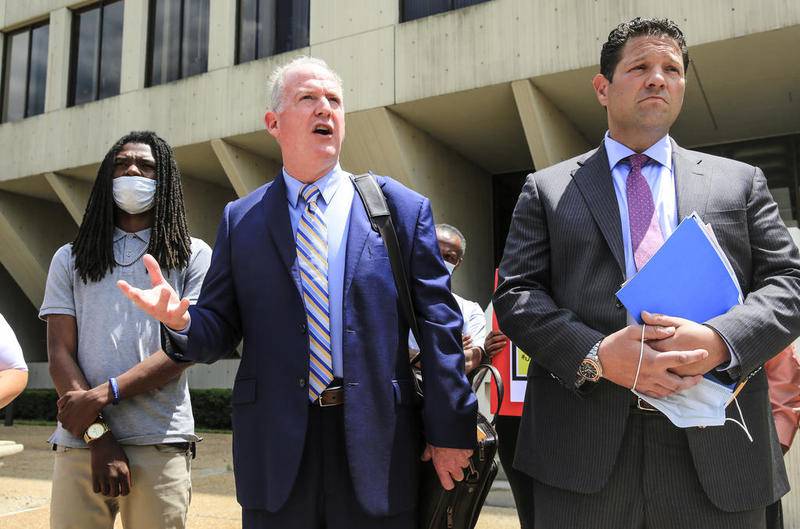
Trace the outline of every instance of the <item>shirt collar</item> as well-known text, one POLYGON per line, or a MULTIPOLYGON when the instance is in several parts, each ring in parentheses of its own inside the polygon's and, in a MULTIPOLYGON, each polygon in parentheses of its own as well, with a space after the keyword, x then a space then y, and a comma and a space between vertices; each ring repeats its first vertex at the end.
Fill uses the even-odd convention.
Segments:
MULTIPOLYGON (((663 166, 670 170, 672 169, 672 143, 669 135, 666 135, 659 140, 642 153, 663 166)), ((628 147, 610 137, 608 130, 604 138, 604 143, 611 171, 621 161, 636 153, 628 147)))
MULTIPOLYGON (((146 228, 146 229, 136 232, 132 234, 145 243, 149 243, 151 232, 151 228, 146 228)), ((115 226, 113 237, 113 242, 116 242, 130 234, 124 231, 118 227, 115 226)))
MULTIPOLYGON (((346 174, 341 168, 338 162, 333 169, 315 182, 314 183, 320 190, 320 192, 326 204, 330 204, 333 197, 340 186, 342 179, 346 174)), ((282 173, 287 191, 287 198, 294 209, 297 205, 301 193, 306 184, 296 179, 288 173, 284 166, 282 173)))

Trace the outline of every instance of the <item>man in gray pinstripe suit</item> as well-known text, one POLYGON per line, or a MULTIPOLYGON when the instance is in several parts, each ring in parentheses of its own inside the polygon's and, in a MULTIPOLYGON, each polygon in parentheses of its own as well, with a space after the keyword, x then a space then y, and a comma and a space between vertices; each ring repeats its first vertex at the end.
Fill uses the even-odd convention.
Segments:
POLYGON ((514 343, 533 355, 514 465, 534 478, 535 528, 763 528, 765 507, 789 491, 768 399, 766 375, 758 368, 800 334, 800 257, 779 215, 760 168, 683 149, 668 134, 682 107, 688 54, 682 32, 671 20, 635 19, 614 28, 602 49, 601 72, 593 80, 596 96, 607 111, 609 130, 598 149, 530 175, 518 201, 506 245, 494 305, 501 328, 514 343), (738 399, 753 442, 735 425, 681 429, 630 393, 636 375, 642 332, 613 295, 624 281, 636 273, 676 227, 679 220, 694 211, 710 223, 735 272, 745 297, 744 303, 702 324, 660 315, 647 315, 644 354, 636 390, 658 398, 695 386, 708 371, 735 382, 751 377, 738 399))

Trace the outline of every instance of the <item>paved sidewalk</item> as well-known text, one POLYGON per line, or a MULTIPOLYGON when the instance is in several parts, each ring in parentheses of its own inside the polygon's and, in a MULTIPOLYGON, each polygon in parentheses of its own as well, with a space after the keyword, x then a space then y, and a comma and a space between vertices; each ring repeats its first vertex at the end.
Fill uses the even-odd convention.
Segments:
MULTIPOLYGON (((49 504, 52 468, 52 453, 46 441, 53 428, 48 426, 17 426, 11 427, 0 427, 0 439, 13 440, 26 446, 23 452, 1 459, 0 474, 0 529, 47 529, 49 525, 49 504)), ((188 529, 236 529, 240 527, 240 510, 234 496, 230 434, 203 434, 204 440, 198 447, 198 457, 193 462, 192 476, 193 484, 193 494, 188 523, 188 529)), ((475 529, 520 529, 514 509, 486 507, 475 529)), ((115 528, 122 528, 118 519, 115 528)))

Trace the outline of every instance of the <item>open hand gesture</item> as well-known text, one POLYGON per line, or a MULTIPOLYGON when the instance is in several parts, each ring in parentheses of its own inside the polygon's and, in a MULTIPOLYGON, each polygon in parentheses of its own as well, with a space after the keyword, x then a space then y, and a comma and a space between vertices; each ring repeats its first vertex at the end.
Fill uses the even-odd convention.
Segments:
POLYGON ((133 287, 124 280, 119 280, 116 285, 128 298, 149 315, 175 331, 181 331, 189 325, 189 315, 187 311, 191 302, 186 298, 181 299, 176 292, 163 277, 160 267, 155 258, 146 253, 143 260, 151 280, 152 288, 145 290, 133 287))

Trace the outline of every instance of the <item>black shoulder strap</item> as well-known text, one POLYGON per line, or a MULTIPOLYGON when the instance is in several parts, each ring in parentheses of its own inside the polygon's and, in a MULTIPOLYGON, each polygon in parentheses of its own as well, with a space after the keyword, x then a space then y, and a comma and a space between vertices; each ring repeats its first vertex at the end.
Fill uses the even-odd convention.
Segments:
MULTIPOLYGON (((411 297, 410 289, 396 233, 386 199, 377 181, 372 173, 365 173, 351 176, 354 185, 364 205, 373 227, 381 235, 387 250, 399 298, 402 311, 418 344, 421 344, 419 329, 411 297)), ((412 366, 419 361, 420 352, 411 359, 412 366)))
MULTIPOLYGON (((409 285, 402 259, 399 244, 385 196, 372 173, 350 176, 364 205, 373 227, 381 236, 387 249, 391 266, 403 313, 419 346, 422 347, 417 319, 413 309, 409 285)), ((493 365, 480 365, 470 376, 473 391, 476 392, 487 371, 495 379, 498 399, 497 410, 491 422, 493 426, 503 399, 504 389, 502 379, 498 370, 493 365)), ((412 366, 416 365, 420 359, 422 353, 418 353, 409 361, 412 366)), ((415 379, 418 384, 419 380, 415 379)))

